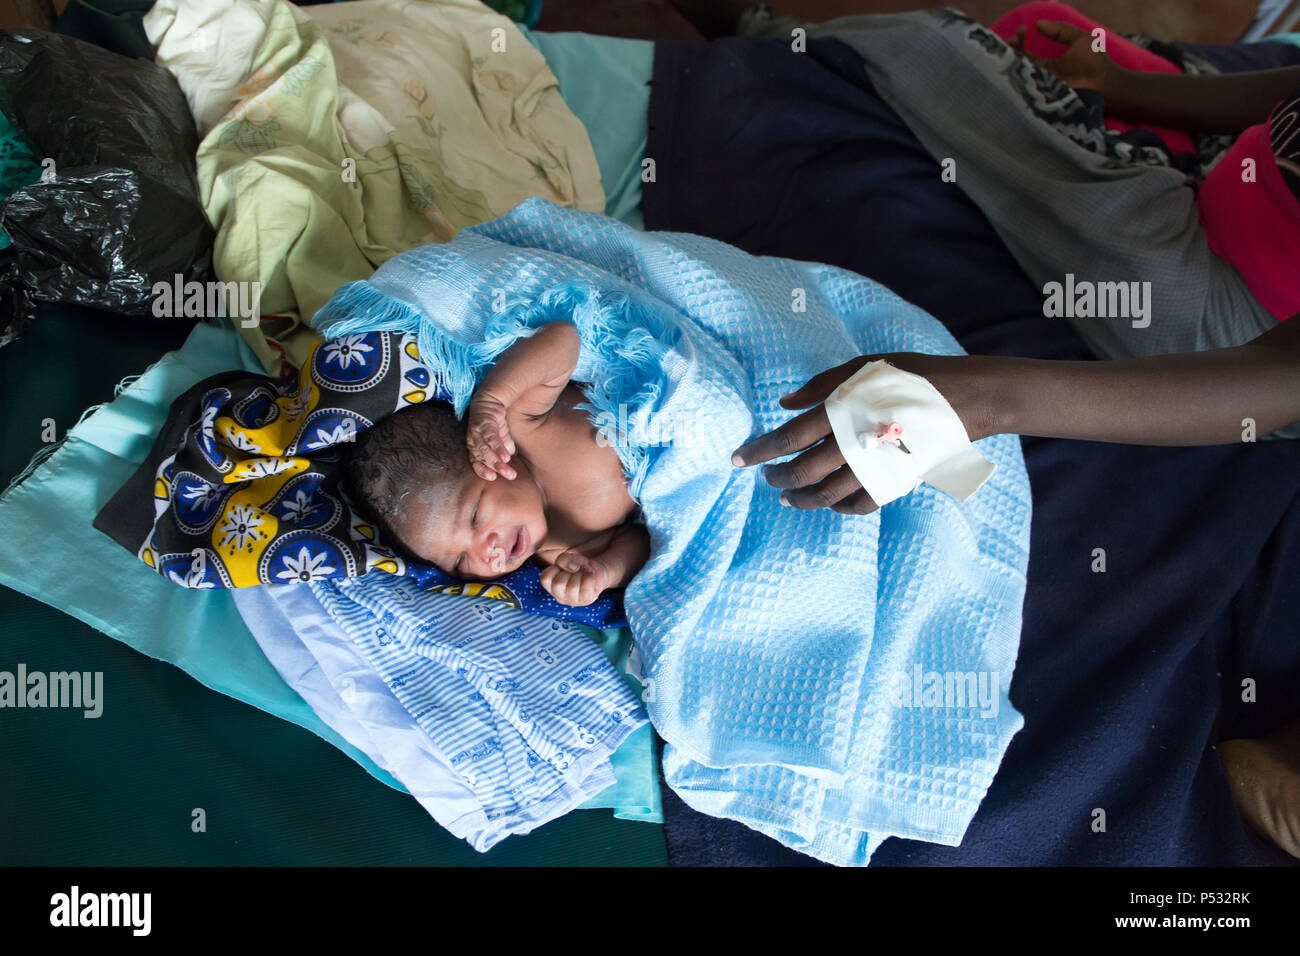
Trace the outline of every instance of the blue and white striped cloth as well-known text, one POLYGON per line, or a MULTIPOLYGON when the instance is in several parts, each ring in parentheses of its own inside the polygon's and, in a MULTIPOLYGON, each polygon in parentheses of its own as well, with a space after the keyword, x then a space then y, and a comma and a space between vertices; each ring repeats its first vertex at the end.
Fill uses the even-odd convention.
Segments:
POLYGON ((370 712, 363 697, 392 694, 409 721, 419 728, 422 781, 397 772, 412 793, 445 828, 483 852, 508 835, 523 834, 577 807, 616 781, 609 757, 628 736, 648 722, 643 706, 597 645, 572 623, 522 612, 502 602, 421 591, 411 579, 373 573, 361 578, 313 583, 310 589, 333 627, 341 629, 383 684, 345 676, 339 680, 342 699, 357 715, 370 712))

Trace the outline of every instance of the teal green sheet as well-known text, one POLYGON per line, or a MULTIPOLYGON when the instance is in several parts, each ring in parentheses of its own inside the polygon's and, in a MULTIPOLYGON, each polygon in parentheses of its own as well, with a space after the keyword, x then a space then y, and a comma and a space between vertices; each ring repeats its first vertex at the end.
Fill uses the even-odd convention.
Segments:
MULTIPOLYGON (((42 171, 23 132, 12 123, 6 114, 0 111, 0 203, 19 189, 39 179, 42 171)), ((0 229, 0 249, 8 248, 12 243, 7 233, 0 229)))
MULTIPOLYGON (((171 401, 198 380, 221 371, 260 368, 240 337, 228 326, 198 325, 180 350, 169 353, 112 401, 71 430, 62 446, 32 475, 0 499, 0 534, 12 541, 40 542, 39 558, 24 549, 0 554, 0 583, 60 609, 153 658, 177 665, 207 686, 313 731, 357 761, 372 775, 400 791, 401 785, 327 726, 284 681, 266 659, 241 619, 228 592, 186 592, 152 573, 118 545, 91 527, 92 517, 146 455, 171 401)), ((653 733, 648 726, 629 739, 612 758, 618 782, 583 806, 587 808, 613 808, 618 818, 662 822, 653 733)), ((626 653, 626 638, 621 632, 591 632, 612 660, 626 653)))
POLYGON ((617 38, 580 33, 548 33, 531 31, 519 25, 527 38, 539 49, 559 81, 559 90, 567 105, 583 123, 592 142, 606 195, 606 214, 639 229, 645 228, 641 208, 641 168, 647 141, 647 119, 655 44, 650 41, 617 38))

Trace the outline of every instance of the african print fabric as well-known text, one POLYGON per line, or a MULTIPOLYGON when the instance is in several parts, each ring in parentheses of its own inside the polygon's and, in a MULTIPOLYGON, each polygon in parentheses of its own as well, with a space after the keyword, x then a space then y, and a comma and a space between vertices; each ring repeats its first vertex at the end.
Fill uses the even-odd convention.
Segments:
POLYGON ((94 526, 128 548, 147 565, 178 585, 193 589, 232 588, 356 577, 376 570, 410 577, 425 590, 494 598, 519 608, 602 627, 623 623, 619 601, 607 597, 586 608, 558 605, 540 585, 540 568, 534 563, 493 582, 464 582, 430 565, 406 559, 372 522, 354 510, 340 484, 348 450, 358 435, 380 419, 406 406, 446 396, 440 381, 421 360, 413 334, 377 332, 342 336, 314 344, 303 371, 286 382, 236 371, 204 380, 177 399, 148 459, 102 510, 94 526))

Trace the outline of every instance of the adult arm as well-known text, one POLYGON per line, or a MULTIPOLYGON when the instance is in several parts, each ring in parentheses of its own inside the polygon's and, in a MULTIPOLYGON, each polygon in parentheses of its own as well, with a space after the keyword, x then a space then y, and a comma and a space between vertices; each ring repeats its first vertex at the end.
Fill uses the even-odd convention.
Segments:
POLYGON ((992 397, 993 432, 1150 445, 1208 445, 1240 442, 1247 420, 1253 421, 1256 434, 1264 435, 1300 420, 1300 323, 1292 319, 1242 346, 1209 351, 1096 362, 1067 362, 989 357, 988 382, 992 397))
POLYGON ((1093 34, 1067 22, 1041 20, 1034 26, 1040 34, 1068 47, 1058 58, 1035 56, 1024 51, 1024 28, 1009 40, 1010 45, 1044 68, 1056 73, 1071 87, 1097 90, 1105 97, 1107 114, 1133 123, 1192 131, 1235 133, 1266 120, 1273 108, 1300 86, 1300 66, 1254 71, 1192 76, 1181 73, 1153 73, 1120 68, 1105 51, 1095 50, 1093 34))
POLYGON ((1251 420, 1255 434, 1264 435, 1300 419, 1300 314, 1250 342, 1228 349, 1120 360, 1069 362, 993 356, 942 356, 913 353, 861 357, 817 376, 781 401, 784 408, 809 410, 737 449, 732 461, 738 466, 749 466, 796 454, 792 460, 767 467, 763 475, 774 487, 785 489, 782 501, 799 508, 830 507, 841 512, 866 513, 876 508, 847 467, 832 436, 823 403, 830 393, 868 361, 885 358, 897 367, 926 377, 954 408, 972 440, 1003 433, 1121 443, 1161 445, 1208 445, 1240 442, 1251 420))
POLYGON ((1102 91, 1108 113, 1129 122, 1196 132, 1236 133, 1266 120, 1275 106, 1300 87, 1300 66, 1224 74, 1190 76, 1180 73, 1149 73, 1117 68, 1114 75, 1102 91))

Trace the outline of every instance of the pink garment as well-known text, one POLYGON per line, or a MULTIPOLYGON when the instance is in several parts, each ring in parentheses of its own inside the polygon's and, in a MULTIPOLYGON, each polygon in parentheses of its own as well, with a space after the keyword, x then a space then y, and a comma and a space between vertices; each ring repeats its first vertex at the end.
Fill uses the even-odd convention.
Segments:
MULTIPOLYGON (((990 29, 1006 41, 1023 25, 1026 29, 1025 47, 1028 52, 1047 58, 1054 58, 1063 54, 1067 47, 1038 33, 1034 25, 1040 20, 1063 21, 1090 32, 1101 25, 1066 5, 1048 0, 1036 0, 1015 8, 994 23, 990 29)), ((1174 73, 1182 72, 1173 62, 1142 48, 1107 29, 1105 33, 1106 52, 1115 63, 1124 68, 1146 72, 1174 73)), ((1194 144, 1186 132, 1166 128, 1144 127, 1159 136, 1174 153, 1195 153, 1194 144)), ((1120 132, 1139 127, 1134 124, 1107 117, 1104 122, 1107 128, 1120 132)))
POLYGON ((1284 182, 1273 152, 1268 122, 1248 128, 1208 174, 1197 195, 1198 212, 1212 249, 1237 269, 1258 301, 1281 321, 1300 313, 1300 270, 1296 263, 1296 251, 1300 249, 1300 201, 1284 182), (1245 160, 1254 160, 1254 181, 1243 181, 1245 160))

